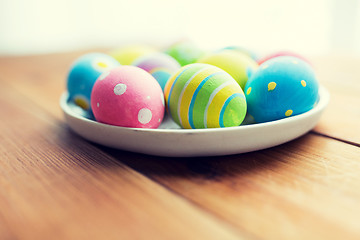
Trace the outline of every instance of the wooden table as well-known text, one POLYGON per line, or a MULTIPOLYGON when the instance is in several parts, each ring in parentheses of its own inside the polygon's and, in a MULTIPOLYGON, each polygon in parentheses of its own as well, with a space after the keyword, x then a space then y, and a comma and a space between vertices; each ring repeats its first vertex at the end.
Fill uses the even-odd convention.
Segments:
POLYGON ((71 131, 65 122, 58 103, 60 95, 64 90, 67 71, 72 61, 83 52, 21 57, 0 57, 0 239, 318 239, 360 239, 360 57, 323 56, 312 59, 320 82, 331 92, 331 101, 315 130, 289 143, 266 150, 232 156, 199 158, 165 158, 149 156, 106 148, 86 141, 71 131))

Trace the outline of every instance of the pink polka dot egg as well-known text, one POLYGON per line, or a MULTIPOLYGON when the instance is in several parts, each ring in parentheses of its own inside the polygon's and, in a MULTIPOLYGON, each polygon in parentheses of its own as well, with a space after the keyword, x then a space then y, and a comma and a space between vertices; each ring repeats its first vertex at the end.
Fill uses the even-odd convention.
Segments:
POLYGON ((91 96, 91 105, 96 120, 102 123, 124 127, 141 128, 157 128, 163 120, 165 107, 163 91, 154 77, 144 70, 134 66, 120 66, 103 73, 97 80, 94 85, 91 96))

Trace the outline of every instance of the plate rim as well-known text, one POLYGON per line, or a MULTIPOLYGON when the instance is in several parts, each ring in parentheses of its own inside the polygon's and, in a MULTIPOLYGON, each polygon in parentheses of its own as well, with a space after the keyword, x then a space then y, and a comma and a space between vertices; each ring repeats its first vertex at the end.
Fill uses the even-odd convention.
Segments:
POLYGON ((67 114, 80 120, 89 122, 96 125, 118 129, 133 131, 142 132, 170 133, 188 133, 186 134, 195 133, 217 132, 222 131, 231 131, 243 129, 243 130, 247 129, 249 130, 253 128, 265 128, 269 126, 280 124, 284 124, 287 122, 289 122, 309 116, 325 109, 328 104, 330 100, 330 94, 328 90, 323 86, 319 84, 319 100, 315 106, 315 107, 304 113, 288 117, 277 120, 261 123, 256 123, 244 125, 230 127, 220 128, 214 128, 192 129, 182 129, 184 128, 175 129, 171 128, 167 129, 166 128, 162 129, 156 128, 157 129, 147 128, 134 128, 117 126, 103 123, 92 120, 80 115, 75 113, 68 105, 68 92, 66 91, 63 92, 60 98, 60 106, 63 112, 67 114))

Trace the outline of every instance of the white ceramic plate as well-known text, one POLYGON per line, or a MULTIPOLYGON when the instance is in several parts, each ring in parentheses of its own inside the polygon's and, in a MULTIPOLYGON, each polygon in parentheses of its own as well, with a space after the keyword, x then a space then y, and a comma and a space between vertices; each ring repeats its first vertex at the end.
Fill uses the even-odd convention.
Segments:
POLYGON ((259 150, 275 146, 292 140, 310 131, 316 124, 329 101, 329 93, 324 87, 320 87, 319 93, 320 99, 316 106, 308 112, 302 114, 279 120, 265 123, 244 125, 236 127, 205 129, 180 129, 168 115, 158 129, 128 128, 115 126, 99 123, 93 120, 88 116, 79 108, 68 102, 68 94, 64 93, 60 100, 60 104, 65 116, 67 122, 71 129, 81 136, 90 141, 110 147, 135 152, 159 156, 178 157, 203 156, 212 156, 236 154, 259 150))

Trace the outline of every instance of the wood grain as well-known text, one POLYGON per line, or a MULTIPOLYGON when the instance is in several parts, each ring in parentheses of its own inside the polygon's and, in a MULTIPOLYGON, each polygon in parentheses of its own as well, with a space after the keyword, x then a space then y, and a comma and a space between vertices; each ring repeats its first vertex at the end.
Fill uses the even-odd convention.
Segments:
MULTIPOLYGON (((237 227, 253 234, 260 239, 360 239, 360 207, 360 175, 359 148, 354 146, 315 135, 309 134, 299 139, 278 147, 253 153, 218 158, 164 159, 145 157, 136 161, 122 160, 133 168, 192 200, 197 205, 213 213, 237 227)), ((118 151, 109 149, 109 154, 118 157, 118 151)))
POLYGON ((321 83, 330 91, 331 97, 329 105, 315 130, 318 133, 338 139, 360 146, 360 94, 360 57, 350 56, 334 56, 330 58, 322 57, 313 58, 312 61, 315 67, 317 76, 321 83))
MULTIPOLYGON (((240 239, 245 235, 235 230, 227 224, 191 204, 187 201, 127 167, 119 161, 106 154, 94 146, 73 134, 62 121, 57 120, 4 84, 0 84, 0 104, 1 108, 0 123, 0 239, 240 239)), ((119 159, 128 158, 125 152, 119 159)))
POLYGON ((58 103, 59 97, 65 88, 64 80, 70 63, 82 52, 26 57, 0 58, 1 110, 11 115, 0 115, 0 149, 1 157, 0 180, 0 223, 0 230, 4 237, 35 238, 43 234, 57 233, 58 238, 97 237, 106 233, 111 237, 145 238, 152 235, 159 239, 173 239, 175 234, 180 238, 205 238, 224 239, 224 236, 255 239, 360 239, 360 149, 360 132, 359 93, 360 58, 338 57, 321 57, 312 59, 320 81, 331 92, 331 101, 320 122, 312 133, 284 145, 258 152, 224 157, 204 158, 160 158, 106 148, 86 142, 69 131, 64 122, 58 103), (18 228, 27 225, 19 234, 18 228))

